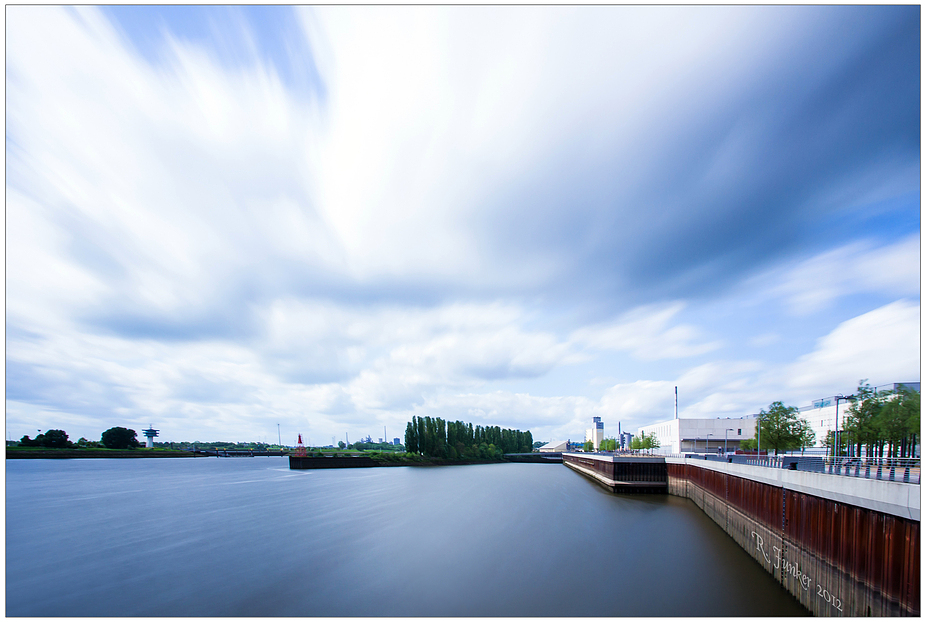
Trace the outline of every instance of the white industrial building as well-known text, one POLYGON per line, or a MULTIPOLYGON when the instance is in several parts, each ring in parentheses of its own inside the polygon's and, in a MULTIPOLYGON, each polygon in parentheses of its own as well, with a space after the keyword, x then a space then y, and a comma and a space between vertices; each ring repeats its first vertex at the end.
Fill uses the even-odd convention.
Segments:
POLYGON ((730 453, 738 449, 741 441, 753 437, 756 429, 756 414, 738 418, 678 418, 640 427, 637 434, 655 435, 660 446, 656 453, 672 454, 684 452, 715 453, 727 448, 730 453))
MULTIPOLYGON (((837 409, 837 426, 839 430, 844 430, 845 415, 853 403, 842 396, 832 396, 816 400, 810 405, 799 408, 800 415, 810 426, 815 435, 815 447, 822 447, 829 432, 836 429, 836 407, 837 409)), ((877 393, 890 392, 895 392, 904 387, 920 391, 920 382, 905 382, 903 383, 892 383, 873 387, 877 393)))
MULTIPOLYGON (((755 437, 758 414, 753 414, 738 418, 711 418, 689 419, 677 418, 645 426, 639 428, 638 433, 653 434, 658 438, 660 446, 657 453, 706 452, 715 453, 726 447, 729 452, 735 451, 742 440, 755 437)), ((843 429, 846 413, 852 403, 844 396, 833 396, 816 400, 810 405, 799 408, 799 414, 809 425, 815 436, 815 447, 822 447, 828 432, 836 429, 836 407, 838 429, 843 429)), ((881 385, 873 388, 879 393, 886 391, 894 392, 904 387, 920 391, 920 382, 906 382, 881 385)))

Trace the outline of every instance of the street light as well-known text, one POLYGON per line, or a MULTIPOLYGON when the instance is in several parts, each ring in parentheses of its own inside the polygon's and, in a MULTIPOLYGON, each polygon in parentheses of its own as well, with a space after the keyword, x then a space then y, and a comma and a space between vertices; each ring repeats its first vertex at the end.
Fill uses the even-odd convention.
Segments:
POLYGON ((852 401, 856 399, 855 395, 846 396, 840 395, 834 396, 836 400, 835 423, 833 435, 834 435, 834 447, 833 456, 837 458, 839 447, 838 436, 839 438, 838 429, 838 407, 840 401, 852 401))
POLYGON ((724 450, 724 454, 727 453, 728 449, 728 431, 732 431, 734 429, 729 429, 728 427, 725 431, 724 450))

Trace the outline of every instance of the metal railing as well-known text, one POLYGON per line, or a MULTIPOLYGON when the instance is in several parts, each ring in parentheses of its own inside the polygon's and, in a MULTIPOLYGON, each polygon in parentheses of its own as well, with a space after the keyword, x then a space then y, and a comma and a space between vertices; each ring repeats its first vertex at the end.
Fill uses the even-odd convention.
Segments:
POLYGON ((921 484, 921 458, 895 458, 840 456, 807 456, 793 455, 761 456, 742 454, 693 454, 685 453, 672 456, 696 459, 801 471, 916 484, 921 484))

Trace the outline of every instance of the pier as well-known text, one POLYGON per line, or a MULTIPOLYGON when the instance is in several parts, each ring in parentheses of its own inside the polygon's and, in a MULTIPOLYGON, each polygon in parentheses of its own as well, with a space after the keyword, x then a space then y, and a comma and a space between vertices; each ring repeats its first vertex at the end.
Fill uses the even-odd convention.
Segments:
POLYGON ((628 493, 668 493, 668 472, 664 458, 656 457, 574 453, 562 453, 562 461, 566 466, 584 475, 613 492, 628 493))
POLYGON ((289 455, 290 469, 314 469, 337 468, 364 468, 382 466, 378 462, 367 456, 309 456, 289 455))

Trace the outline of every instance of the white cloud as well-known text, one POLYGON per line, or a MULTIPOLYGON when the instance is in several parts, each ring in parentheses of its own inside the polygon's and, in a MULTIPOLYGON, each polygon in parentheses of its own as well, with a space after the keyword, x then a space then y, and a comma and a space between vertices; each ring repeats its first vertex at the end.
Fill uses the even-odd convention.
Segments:
POLYGON ((899 300, 844 322, 829 334, 819 339, 816 349, 783 370, 786 386, 797 390, 816 389, 818 393, 852 389, 857 386, 857 380, 868 378, 873 386, 890 382, 915 381, 920 379, 921 316, 919 304, 906 300, 899 300))
POLYGON ((764 297, 779 298, 787 301, 791 312, 797 315, 805 315, 822 311, 832 306, 839 298, 857 294, 877 293, 889 296, 910 296, 918 293, 920 280, 920 239, 918 235, 912 235, 891 244, 877 247, 866 241, 854 242, 809 258, 792 267, 774 270, 771 279, 777 282, 764 297))
POLYGON ((704 341, 700 330, 694 326, 683 324, 670 325, 672 321, 684 308, 684 303, 677 302, 664 306, 645 306, 634 309, 623 315, 614 322, 580 329, 574 332, 571 337, 574 342, 591 349, 626 351, 640 359, 649 361, 697 356, 717 349, 723 345, 721 341, 704 341))
MULTIPOLYGON (((581 264, 588 244, 620 249, 637 243, 655 258, 665 254, 653 232, 674 221, 661 203, 640 195, 664 167, 659 151, 639 148, 661 140, 675 147, 663 118, 696 117, 720 99, 763 79, 761 71, 744 71, 756 59, 773 64, 780 42, 813 34, 790 17, 750 31, 765 11, 614 8, 402 7, 323 7, 299 12, 329 93, 325 104, 289 87, 261 59, 228 70, 213 50, 169 38, 164 62, 155 67, 128 49, 97 8, 9 7, 7 71, 7 365, 13 371, 7 421, 13 430, 63 426, 74 436, 97 437, 107 426, 154 424, 175 440, 273 437, 278 422, 288 436, 401 431, 412 413, 531 428, 538 438, 577 438, 596 414, 628 427, 672 414, 673 385, 681 385, 682 414, 746 411, 791 389, 799 396, 863 377, 907 380, 914 368, 911 303, 899 302, 845 323, 785 373, 757 362, 716 361, 687 370, 683 363, 729 344, 724 328, 692 317, 690 301, 646 302, 609 321, 587 326, 573 318, 600 299, 580 280, 603 263, 622 265, 619 257, 581 264), (582 394, 588 376, 612 374, 599 360, 613 356, 631 369, 639 362, 665 365, 657 379, 620 382, 597 399, 582 394), (538 397, 512 387, 568 366, 590 372, 560 396, 538 397), (555 299, 562 282, 580 292, 572 299, 555 299), (546 198, 546 181, 564 195, 546 198), (855 369, 847 357, 877 369, 855 369), (586 172, 604 162, 606 175, 586 172)), ((848 292, 913 297, 918 293, 918 237, 880 248, 856 242, 770 275, 769 298, 784 298, 800 310, 824 310, 848 292)), ((762 128, 746 124, 734 126, 704 166, 707 186, 735 177, 762 128)), ((770 349, 781 330, 767 325, 751 342, 770 349)), ((616 286, 603 307, 627 309, 616 286)), ((694 220, 708 214, 684 207, 681 214, 694 220)), ((620 273, 607 273, 608 286, 622 282, 620 273)))

